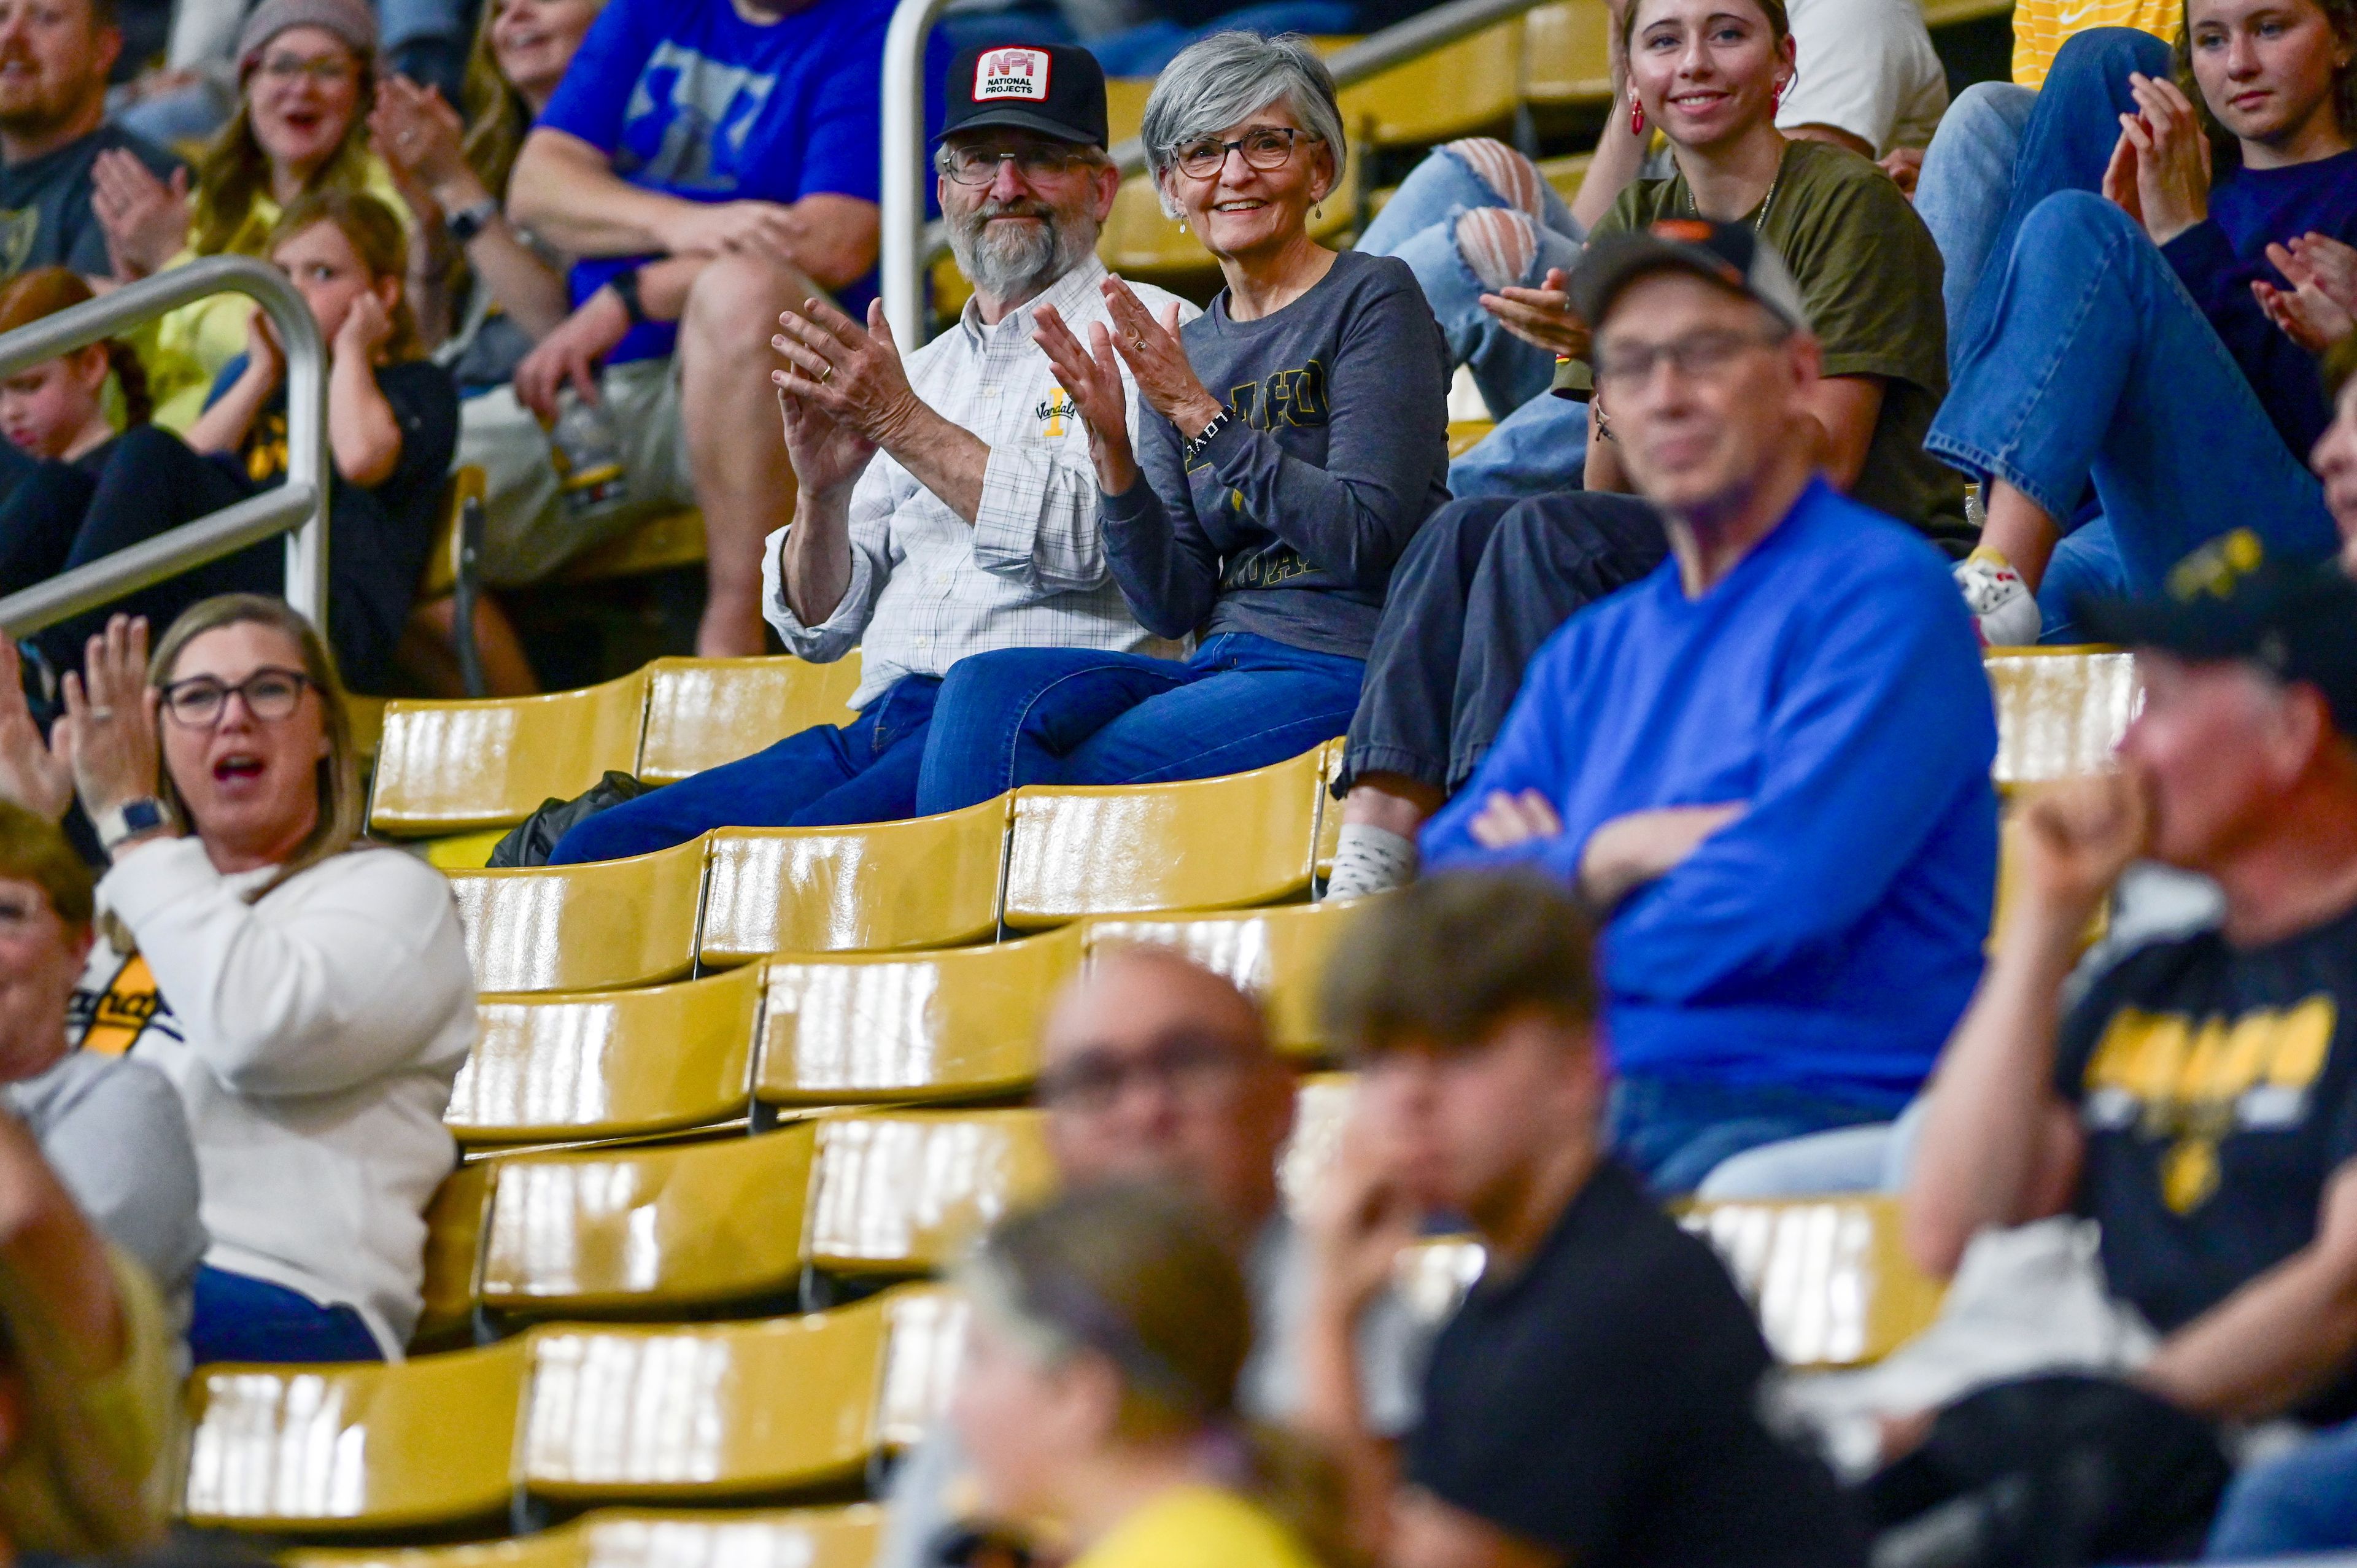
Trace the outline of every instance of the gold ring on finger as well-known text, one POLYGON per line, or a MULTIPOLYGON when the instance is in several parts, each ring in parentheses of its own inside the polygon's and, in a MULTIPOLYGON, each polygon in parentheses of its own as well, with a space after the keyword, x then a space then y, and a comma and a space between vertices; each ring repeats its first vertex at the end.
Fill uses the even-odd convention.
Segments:
POLYGON ((92 722, 101 723, 111 721, 115 712, 110 705, 92 706, 89 711, 89 716, 92 722))
POLYGON ((823 382, 830 378, 834 368, 833 364, 829 361, 817 378, 819 381, 823 382))

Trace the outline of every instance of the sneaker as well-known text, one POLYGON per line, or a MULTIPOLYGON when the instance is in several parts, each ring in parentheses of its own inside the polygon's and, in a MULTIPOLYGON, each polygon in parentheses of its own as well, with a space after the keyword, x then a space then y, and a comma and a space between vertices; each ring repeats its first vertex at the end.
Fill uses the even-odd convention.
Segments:
POLYGON ((2043 621, 2035 597, 2017 571, 1997 552, 1981 548, 1953 569, 1954 579, 1974 616, 1982 644, 1993 647, 2028 646, 2037 644, 2043 621))

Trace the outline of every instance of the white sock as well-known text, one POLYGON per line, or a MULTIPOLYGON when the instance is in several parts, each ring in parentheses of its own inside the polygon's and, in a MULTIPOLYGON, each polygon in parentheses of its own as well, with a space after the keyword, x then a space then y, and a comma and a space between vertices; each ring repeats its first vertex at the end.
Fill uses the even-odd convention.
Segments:
POLYGON ((1415 878, 1420 859, 1415 840, 1372 824, 1345 823, 1340 831, 1327 897, 1350 897, 1382 892, 1407 885, 1415 878))

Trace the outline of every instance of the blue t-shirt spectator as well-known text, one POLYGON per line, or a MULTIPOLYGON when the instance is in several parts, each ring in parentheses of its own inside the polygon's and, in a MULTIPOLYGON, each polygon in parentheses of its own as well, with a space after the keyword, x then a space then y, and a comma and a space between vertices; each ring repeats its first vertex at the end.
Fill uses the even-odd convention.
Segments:
MULTIPOLYGON (((764 25, 748 21, 731 0, 611 0, 593 25, 539 123, 578 137, 608 155, 618 176, 646 188, 704 202, 750 199, 790 203, 818 193, 879 200, 882 58, 891 7, 870 0, 821 0, 764 25)), ((672 353, 677 328, 671 323, 648 322, 632 328, 608 358, 616 363, 672 353)), ((569 286, 576 306, 617 274, 647 259, 618 256, 586 259, 574 267, 569 286)), ((845 309, 861 317, 876 288, 873 274, 837 292, 845 309)), ((928 66, 936 98, 941 72, 928 66)))
POLYGON ((1994 895, 1998 811, 1990 776, 1996 738, 1993 704, 1974 635, 1941 553, 1906 526, 1837 495, 1813 480, 1781 523, 1698 600, 1686 596, 1675 560, 1569 621, 1536 655, 1496 745, 1459 796, 1426 827, 1423 848, 1430 867, 1523 861, 1574 881, 1589 836, 1606 822, 1644 809, 1743 802, 1745 810, 1667 874, 1631 893, 1605 925, 1601 953, 1609 1048, 1620 1071, 1902 1104, 1924 1079, 1978 980, 1994 895), (1561 835, 1492 853, 1475 843, 1469 824, 1492 792, 1526 789, 1546 796, 1564 823, 1561 835))

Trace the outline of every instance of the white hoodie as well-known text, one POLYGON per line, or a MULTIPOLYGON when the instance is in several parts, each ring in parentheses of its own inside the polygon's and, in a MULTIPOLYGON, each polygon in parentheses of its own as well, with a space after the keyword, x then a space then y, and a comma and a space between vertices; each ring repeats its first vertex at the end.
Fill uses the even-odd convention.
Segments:
MULTIPOLYGON (((420 1314, 425 1205, 456 1159, 443 1120, 454 1079, 476 1036, 475 986, 451 891, 440 873, 398 850, 356 849, 309 867, 250 906, 242 896, 274 875, 274 867, 225 876, 214 870, 198 839, 153 840, 125 852, 99 884, 99 901, 131 930, 162 1005, 137 1033, 135 1054, 173 1080, 186 1110, 202 1185, 201 1218, 211 1239, 205 1262, 360 1312, 389 1357, 399 1357, 420 1314)), ((91 976, 102 993, 124 962, 119 955, 94 952, 91 976)))

